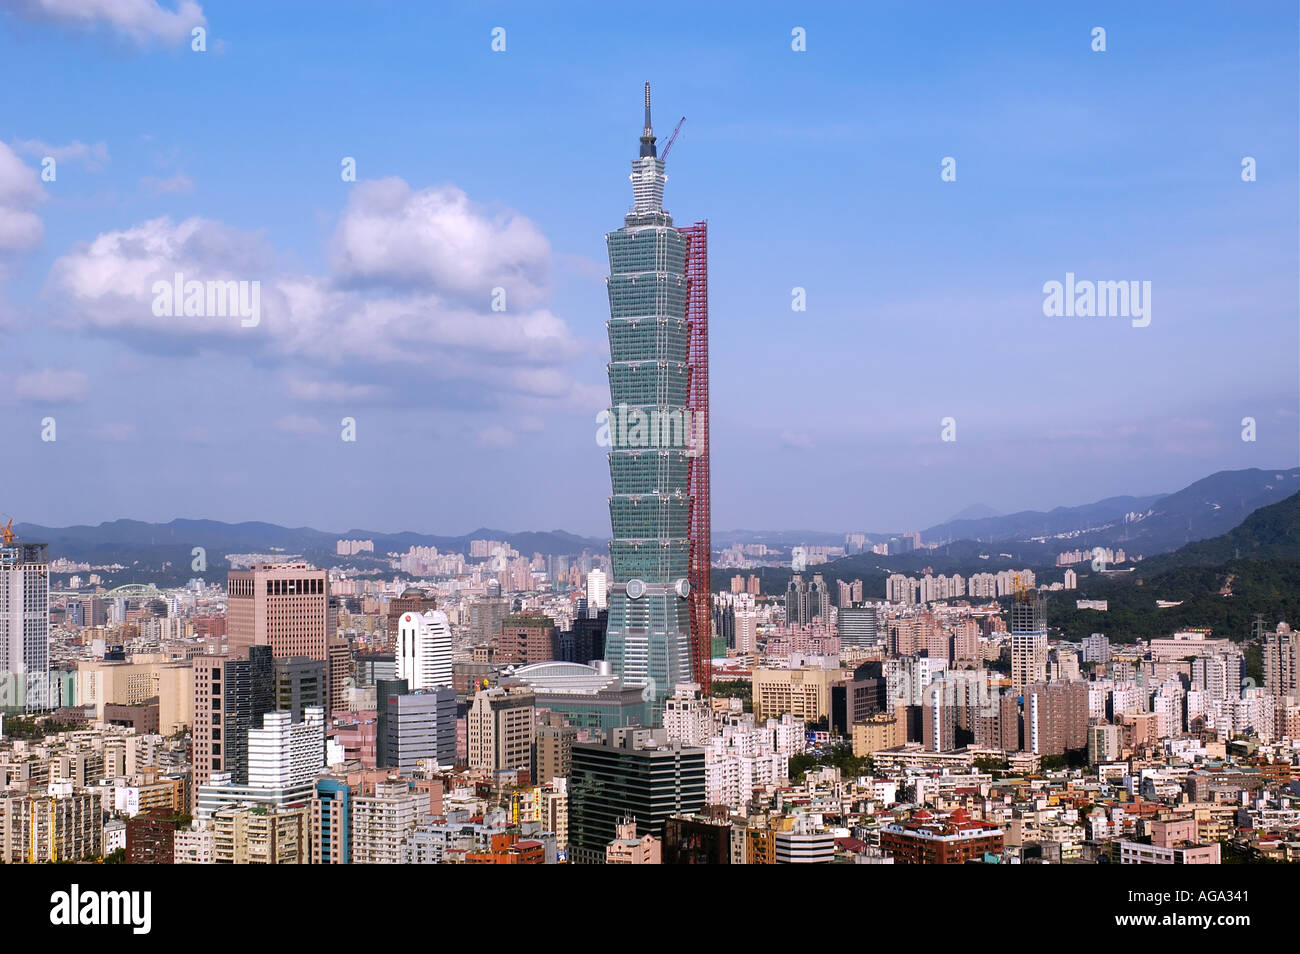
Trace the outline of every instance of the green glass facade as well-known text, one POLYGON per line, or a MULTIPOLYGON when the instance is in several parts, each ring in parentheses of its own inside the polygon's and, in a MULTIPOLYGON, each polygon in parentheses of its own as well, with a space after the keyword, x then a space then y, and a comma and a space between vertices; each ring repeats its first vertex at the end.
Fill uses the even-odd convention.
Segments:
POLYGON ((686 409, 689 374, 688 357, 686 242, 662 207, 664 164, 655 154, 647 88, 646 116, 639 157, 631 163, 635 203, 622 228, 606 235, 610 265, 608 333, 611 359, 608 368, 610 391, 611 554, 613 579, 610 589, 606 657, 627 686, 643 686, 654 724, 661 718, 662 702, 676 684, 691 679, 689 606, 686 598, 689 500, 687 482, 690 423, 686 409))

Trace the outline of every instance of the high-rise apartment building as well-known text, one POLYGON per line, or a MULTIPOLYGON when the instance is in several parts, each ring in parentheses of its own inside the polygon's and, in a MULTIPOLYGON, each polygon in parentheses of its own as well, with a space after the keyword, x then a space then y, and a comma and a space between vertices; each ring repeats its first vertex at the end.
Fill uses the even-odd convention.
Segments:
POLYGON ((577 739, 578 729, 564 725, 561 718, 552 714, 548 723, 538 727, 536 731, 536 742, 537 782, 545 784, 556 778, 567 778, 571 770, 572 756, 572 748, 577 739))
POLYGON ((416 826, 423 811, 427 811, 428 797, 414 792, 408 782, 395 780, 376 783, 374 795, 355 797, 352 801, 352 863, 357 864, 397 864, 401 862, 401 848, 403 840, 416 826))
POLYGON ((1088 683, 1081 681, 1063 681, 1031 684, 1024 691, 1024 740, 1025 750, 1041 756, 1063 755, 1068 751, 1085 749, 1088 744, 1088 683))
POLYGON ((311 786, 316 775, 325 765, 325 711, 318 706, 305 708, 301 722, 295 722, 288 711, 269 712, 263 715, 261 728, 250 729, 248 733, 248 785, 261 789, 290 790, 311 786))
POLYGON ((1011 668, 1012 690, 1019 692, 1032 683, 1046 681, 1048 674, 1048 638, 1043 600, 1032 590, 1020 590, 1011 604, 1009 629, 1011 640, 1011 668))
POLYGON ((497 640, 498 658, 504 661, 526 665, 553 660, 556 629, 554 619, 538 613, 518 613, 503 618, 497 640))
POLYGON ((1300 648, 1300 635, 1285 623, 1280 623, 1274 633, 1265 635, 1262 652, 1263 658, 1264 687, 1271 695, 1279 697, 1297 697, 1300 693, 1297 675, 1297 661, 1300 648))
POLYGON ((0 711, 36 711, 49 708, 49 571, 48 544, 10 540, 7 536, 0 546, 0 687, 0 711))
POLYGON ((429 689, 452 685, 453 649, 450 623, 445 611, 432 610, 421 613, 408 611, 399 619, 395 647, 397 677, 406 680, 411 690, 429 689))
POLYGON ((663 209, 664 163, 657 155, 647 85, 644 123, 639 157, 632 162, 634 205, 621 229, 606 234, 611 275, 608 279, 611 407, 608 413, 612 574, 606 653, 615 674, 628 686, 647 686, 652 718, 657 719, 664 698, 677 683, 691 681, 691 609, 688 577, 690 500, 687 475, 692 443, 688 404, 690 376, 689 356, 687 238, 673 226, 672 217, 663 209))

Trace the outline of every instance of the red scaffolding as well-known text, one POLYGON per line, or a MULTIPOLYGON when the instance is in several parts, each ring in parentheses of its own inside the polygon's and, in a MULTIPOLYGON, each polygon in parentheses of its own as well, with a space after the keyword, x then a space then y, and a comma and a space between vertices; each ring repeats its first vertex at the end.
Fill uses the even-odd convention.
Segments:
POLYGON ((711 694, 712 622, 710 466, 709 433, 707 221, 680 228, 687 239, 686 269, 688 294, 686 315, 689 333, 689 378, 688 409, 690 413, 690 432, 696 442, 688 464, 688 491, 691 502, 688 534, 689 544, 688 572, 691 630, 692 675, 704 693, 711 694))

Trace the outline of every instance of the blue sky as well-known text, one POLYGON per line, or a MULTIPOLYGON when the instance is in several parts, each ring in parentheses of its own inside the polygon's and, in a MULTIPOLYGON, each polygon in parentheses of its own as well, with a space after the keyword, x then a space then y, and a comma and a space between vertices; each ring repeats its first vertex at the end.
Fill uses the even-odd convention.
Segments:
POLYGON ((0 126, 0 436, 8 453, 0 511, 43 524, 185 517, 458 533, 485 526, 608 534, 608 479, 594 417, 607 399, 603 233, 622 225, 639 130, 641 83, 652 81, 660 145, 683 113, 689 118, 669 160, 666 205, 680 223, 710 220, 714 526, 724 527, 904 530, 931 525, 978 501, 1004 512, 1173 490, 1219 469, 1294 466, 1300 459, 1297 27, 1296 4, 1095 4, 953 4, 747 5, 744 14, 668 3, 651 23, 614 4, 312 4, 185 4, 106 0, 79 18, 51 0, 0 0, 0 80, 11 93, 0 126), (232 318, 155 318, 148 285, 180 267, 191 277, 262 282, 262 323, 244 330, 232 318), (1042 285, 1070 272, 1082 279, 1152 282, 1152 322, 1044 317, 1042 285), (491 312, 489 289, 507 288, 507 312, 491 312), (206 28, 207 52, 189 48, 194 23, 206 28), (342 157, 356 158, 358 182, 340 180, 342 157), (957 181, 940 181, 942 158, 956 158, 957 181), (791 311, 793 287, 807 289, 807 312, 791 311), (56 157, 56 181, 39 180, 44 156, 56 157), (356 419, 357 441, 340 440, 342 418, 356 419), (956 442, 940 440, 942 418, 956 419, 956 442), (1241 181, 1244 156, 1257 160, 1257 181, 1241 181), (806 29, 807 51, 791 50, 792 28, 806 29), (56 419, 56 441, 40 440, 44 417, 56 419), (1256 441, 1242 441, 1242 418, 1256 419, 1256 441), (1091 50, 1095 26, 1106 29, 1106 52, 1091 50), (490 49, 496 26, 506 29, 506 51, 490 49))

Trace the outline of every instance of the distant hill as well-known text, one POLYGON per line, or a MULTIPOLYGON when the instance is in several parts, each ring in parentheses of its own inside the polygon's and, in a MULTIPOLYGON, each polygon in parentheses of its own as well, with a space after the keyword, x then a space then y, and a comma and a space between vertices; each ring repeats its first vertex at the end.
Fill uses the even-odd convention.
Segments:
POLYGON ((1142 562, 1140 576, 1147 577, 1179 567, 1224 565, 1239 560, 1278 559, 1300 563, 1300 490, 1281 501, 1255 510, 1239 525, 1221 535, 1187 544, 1174 551, 1142 562))
POLYGON ((1002 516, 1000 512, 981 503, 975 503, 949 518, 948 523, 953 523, 961 521, 994 518, 1002 516))
POLYGON ((406 551, 413 546, 431 546, 443 551, 467 553, 471 539, 503 540, 526 556, 534 553, 577 556, 585 549, 600 553, 607 549, 607 539, 585 538, 561 530, 512 532, 483 528, 462 536, 440 536, 409 532, 381 533, 355 528, 339 532, 327 532, 305 527, 288 528, 264 522, 227 523, 209 520, 179 519, 160 524, 129 520, 56 528, 30 524, 14 524, 19 538, 50 543, 51 557, 101 564, 113 563, 156 569, 168 564, 188 572, 193 547, 204 547, 210 568, 225 570, 224 554, 281 552, 302 557, 323 566, 374 563, 377 568, 387 566, 383 561, 385 553, 406 551), (336 556, 337 540, 373 540, 375 547, 374 555, 336 556))
POLYGON ((1071 638, 1081 638, 1092 632, 1104 632, 1115 641, 1124 642, 1168 634, 1183 628, 1209 626, 1216 634, 1238 640, 1246 638, 1257 613, 1271 630, 1281 620, 1294 624, 1300 621, 1300 492, 1254 512, 1237 527, 1219 536, 1189 544, 1175 551, 1141 562, 1132 573, 1113 576, 1080 573, 1079 591, 1048 594, 1048 622, 1071 638), (1105 599, 1109 605, 1106 611, 1078 610, 1077 599, 1105 599), (1179 604, 1159 609, 1157 600, 1179 604))
POLYGON ((1047 512, 1025 511, 1009 515, 949 521, 923 531, 922 537, 927 543, 966 539, 995 543, 1043 538, 1060 550, 1090 548, 1094 546, 1122 547, 1131 553, 1148 556, 1172 550, 1187 543, 1223 534, 1242 522, 1251 513, 1300 491, 1300 468, 1277 470, 1254 469, 1218 472, 1174 493, 1144 497, 1120 496, 1077 507, 1059 507, 1047 512))

